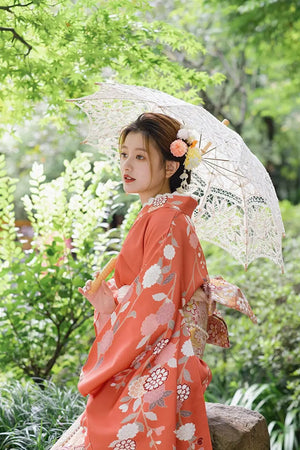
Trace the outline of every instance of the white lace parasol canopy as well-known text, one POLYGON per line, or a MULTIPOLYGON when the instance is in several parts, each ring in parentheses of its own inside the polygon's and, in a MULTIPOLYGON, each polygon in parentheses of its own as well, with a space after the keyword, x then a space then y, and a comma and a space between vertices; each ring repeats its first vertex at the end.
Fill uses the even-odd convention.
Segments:
POLYGON ((218 245, 227 251, 246 268, 257 257, 268 257, 283 268, 282 249, 282 239, 284 229, 276 193, 271 180, 265 168, 236 132, 227 127, 202 107, 188 103, 160 91, 139 86, 110 83, 96 83, 100 86, 97 92, 88 96, 71 100, 87 114, 89 121, 89 134, 84 142, 97 147, 102 151, 118 149, 118 139, 121 129, 133 121, 143 112, 158 112, 166 114, 179 120, 183 126, 195 130, 199 133, 202 147, 210 145, 200 164, 192 173, 192 182, 189 190, 198 199, 198 206, 194 212, 193 218, 199 238, 218 245))

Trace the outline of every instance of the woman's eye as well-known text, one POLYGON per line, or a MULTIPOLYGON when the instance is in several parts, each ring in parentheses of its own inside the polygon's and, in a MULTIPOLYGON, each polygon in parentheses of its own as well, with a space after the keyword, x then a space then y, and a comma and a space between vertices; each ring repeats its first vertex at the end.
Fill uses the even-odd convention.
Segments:
POLYGON ((141 160, 145 159, 144 155, 137 155, 136 158, 140 160, 141 160))
POLYGON ((124 152, 120 152, 120 158, 122 159, 126 158, 127 154, 124 152))

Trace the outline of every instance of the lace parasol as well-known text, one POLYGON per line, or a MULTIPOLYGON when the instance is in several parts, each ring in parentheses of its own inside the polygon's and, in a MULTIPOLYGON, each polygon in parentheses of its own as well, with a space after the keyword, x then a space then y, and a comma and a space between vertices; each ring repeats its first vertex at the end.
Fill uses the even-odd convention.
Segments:
POLYGON ((216 244, 230 253, 246 268, 257 257, 268 257, 283 268, 282 249, 282 238, 284 230, 277 197, 271 180, 265 168, 236 132, 227 127, 201 106, 190 104, 160 91, 139 86, 110 83, 98 83, 99 89, 96 93, 82 98, 70 100, 80 107, 87 115, 89 120, 89 134, 84 142, 97 147, 102 151, 109 149, 117 149, 119 135, 122 128, 134 120, 143 112, 157 112, 164 113, 179 120, 185 127, 196 130, 200 136, 202 149, 205 145, 208 149, 197 169, 193 169, 190 191, 198 198, 198 206, 194 212, 193 218, 199 238, 216 244))

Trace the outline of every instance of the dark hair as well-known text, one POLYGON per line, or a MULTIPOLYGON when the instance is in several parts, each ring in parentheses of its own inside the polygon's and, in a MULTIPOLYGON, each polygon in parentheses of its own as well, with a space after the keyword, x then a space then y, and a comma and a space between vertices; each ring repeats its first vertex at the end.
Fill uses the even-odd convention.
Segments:
MULTIPOLYGON (((177 139, 177 134, 181 126, 180 122, 173 118, 167 115, 159 113, 142 113, 137 119, 122 130, 120 135, 119 144, 121 146, 130 132, 141 132, 146 139, 147 151, 149 147, 149 141, 151 140, 160 152, 162 156, 163 161, 178 161, 180 164, 178 170, 170 177, 170 190, 173 192, 180 187, 182 180, 180 177, 183 173, 185 168, 184 167, 185 155, 181 157, 177 157, 172 154, 170 150, 170 146, 173 141, 177 139)), ((188 177, 186 181, 190 183, 191 172, 186 170, 188 177)))

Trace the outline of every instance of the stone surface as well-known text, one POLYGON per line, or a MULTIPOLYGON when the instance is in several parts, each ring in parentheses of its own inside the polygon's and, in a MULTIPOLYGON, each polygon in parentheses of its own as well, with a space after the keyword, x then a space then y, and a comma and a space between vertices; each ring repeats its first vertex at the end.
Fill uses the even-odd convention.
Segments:
POLYGON ((249 410, 245 408, 237 406, 231 406, 214 403, 206 403, 207 413, 213 448, 213 450, 270 450, 270 441, 266 422, 263 416, 257 412, 249 410))

